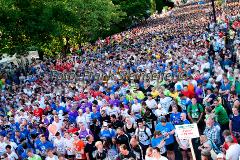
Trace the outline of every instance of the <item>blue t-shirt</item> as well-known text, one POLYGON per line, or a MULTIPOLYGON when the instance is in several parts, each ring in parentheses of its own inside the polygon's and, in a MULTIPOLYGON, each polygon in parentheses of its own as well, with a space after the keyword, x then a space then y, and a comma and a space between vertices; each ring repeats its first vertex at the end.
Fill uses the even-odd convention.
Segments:
POLYGON ((100 120, 100 116, 101 116, 99 112, 95 112, 97 113, 91 113, 91 117, 92 121, 93 119, 97 119, 100 120))
POLYGON ((178 112, 179 113, 174 113, 170 114, 170 121, 171 121, 173 125, 177 125, 180 124, 181 120, 180 115, 182 114, 178 112))
MULTIPOLYGON (((159 122, 156 126, 156 131, 160 131, 163 135, 167 132, 172 132, 170 131, 174 130, 174 126, 171 124, 173 123, 167 122, 165 126, 164 126, 160 123, 159 122)), ((173 135, 169 135, 168 139, 167 137, 166 140, 166 145, 168 145, 174 143, 174 136, 173 135)))
POLYGON ((115 132, 111 129, 106 129, 108 130, 101 130, 100 133, 100 137, 111 138, 115 136, 115 132))
POLYGON ((186 118, 183 122, 182 120, 183 124, 190 124, 190 123, 186 118))
POLYGON ((44 143, 40 142, 37 146, 37 147, 42 153, 46 153, 46 150, 49 149, 53 149, 54 148, 52 143, 48 141, 47 141, 44 143))
POLYGON ((230 120, 232 121, 232 131, 239 132, 240 132, 240 115, 236 116, 230 116, 230 120))
POLYGON ((161 142, 163 140, 163 136, 156 138, 153 137, 151 141, 151 146, 154 148, 158 146, 161 142))

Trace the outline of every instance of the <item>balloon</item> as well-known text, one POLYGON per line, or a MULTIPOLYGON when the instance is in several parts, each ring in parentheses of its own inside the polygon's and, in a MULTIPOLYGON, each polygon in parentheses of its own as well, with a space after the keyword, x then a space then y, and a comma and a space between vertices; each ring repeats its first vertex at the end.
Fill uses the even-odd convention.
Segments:
POLYGON ((48 127, 49 132, 53 135, 55 135, 57 132, 57 126, 52 124, 51 123, 48 127))

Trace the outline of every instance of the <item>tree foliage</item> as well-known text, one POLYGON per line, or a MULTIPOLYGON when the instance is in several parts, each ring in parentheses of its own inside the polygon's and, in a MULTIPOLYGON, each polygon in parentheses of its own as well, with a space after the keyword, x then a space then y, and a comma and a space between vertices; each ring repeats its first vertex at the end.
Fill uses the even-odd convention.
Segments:
POLYGON ((119 5, 120 5, 121 8, 127 15, 124 20, 123 19, 125 26, 123 27, 126 27, 132 23, 137 22, 142 19, 147 18, 151 15, 151 0, 112 0, 114 4, 119 5))
POLYGON ((21 54, 26 52, 28 50, 36 49, 44 51, 60 51, 64 45, 64 39, 69 37, 72 43, 79 43, 87 41, 91 41, 97 39, 103 32, 108 31, 113 23, 119 23, 125 15, 118 6, 114 5, 111 0, 0 0, 0 53, 8 53, 12 54, 17 53, 21 54))

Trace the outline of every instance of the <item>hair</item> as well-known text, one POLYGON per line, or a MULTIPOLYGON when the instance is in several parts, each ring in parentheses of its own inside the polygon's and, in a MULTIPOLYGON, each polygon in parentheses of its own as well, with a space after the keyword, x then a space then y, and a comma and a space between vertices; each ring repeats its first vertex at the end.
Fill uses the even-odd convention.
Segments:
POLYGON ((231 134, 229 130, 224 130, 222 134, 224 136, 230 136, 231 134))
POLYGON ((159 131, 154 131, 154 137, 158 136, 156 135, 161 135, 161 132, 159 131))
POLYGON ((101 144, 103 143, 101 141, 97 141, 95 144, 96 147, 101 144))
POLYGON ((8 145, 4 148, 12 150, 10 149, 12 148, 11 145, 8 145))
POLYGON ((124 144, 120 145, 120 149, 121 148, 124 150, 128 150, 127 146, 124 144))
POLYGON ((114 118, 115 119, 116 119, 116 115, 114 114, 113 113, 110 117, 114 118))
POLYGON ((230 135, 225 138, 225 142, 228 142, 233 143, 234 141, 231 135, 230 135))
POLYGON ((92 135, 88 135, 87 134, 86 139, 88 142, 89 140, 91 136, 92 135))
POLYGON ((27 152, 25 153, 30 153, 31 152, 32 154, 33 150, 31 149, 27 149, 27 152))
POLYGON ((153 149, 156 150, 159 154, 160 152, 160 148, 156 147, 153 149))
POLYGON ((152 147, 148 147, 146 150, 146 154, 148 152, 152 152, 153 150, 153 148, 152 147))
POLYGON ((58 131, 55 135, 55 136, 59 136, 60 134, 58 131))

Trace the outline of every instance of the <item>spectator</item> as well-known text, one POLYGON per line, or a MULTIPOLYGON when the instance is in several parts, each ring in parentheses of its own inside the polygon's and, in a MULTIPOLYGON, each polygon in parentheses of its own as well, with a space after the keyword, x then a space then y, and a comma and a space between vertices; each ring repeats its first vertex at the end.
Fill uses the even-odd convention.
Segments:
POLYGON ((226 152, 226 159, 233 160, 238 160, 240 156, 240 145, 236 143, 234 143, 234 141, 232 137, 233 136, 227 136, 225 139, 226 144, 229 146, 228 150, 226 152))

